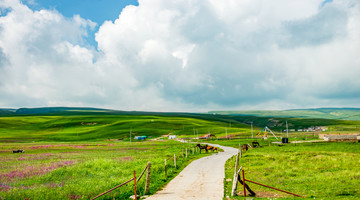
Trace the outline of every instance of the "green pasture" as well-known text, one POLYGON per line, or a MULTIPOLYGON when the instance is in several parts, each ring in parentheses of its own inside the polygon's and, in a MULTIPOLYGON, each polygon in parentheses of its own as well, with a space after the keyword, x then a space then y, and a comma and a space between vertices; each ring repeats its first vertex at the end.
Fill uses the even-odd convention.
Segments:
MULTIPOLYGON (((174 141, 159 141, 155 142, 137 142, 130 144, 127 142, 103 142, 97 143, 93 142, 69 143, 54 142, 50 143, 2 143, 0 149, 0 199, 40 199, 89 199, 120 184, 132 178, 134 169, 138 177, 149 161, 152 164, 151 171, 150 194, 154 193, 165 185, 168 181, 174 177, 189 163, 193 160, 210 154, 200 154, 194 151, 193 145, 185 144, 174 141), (24 149, 26 153, 19 153, 15 154, 11 152, 14 149, 24 149), (164 166, 165 158, 167 161, 167 177, 165 177, 164 166), (174 153, 177 158, 177 169, 174 165, 174 153), (184 155, 187 147, 188 151, 188 158, 184 155)), ((133 194, 133 182, 120 188, 99 199, 127 199, 133 194)), ((145 175, 137 185, 137 194, 144 195, 145 175)))
MULTIPOLYGON (((261 148, 254 148, 243 154, 238 166, 242 166, 245 171, 245 177, 250 180, 298 194, 304 195, 309 199, 360 199, 360 159, 360 143, 347 142, 343 143, 310 143, 278 145, 274 144, 269 144, 260 140, 261 148)), ((293 199, 296 197, 250 183, 248 183, 251 189, 259 194, 262 198, 293 199)), ((227 161, 226 165, 225 191, 225 196, 231 196, 232 181, 226 181, 226 179, 233 179, 235 162, 235 156, 227 161)), ((247 141, 241 140, 233 140, 229 141, 217 141, 219 144, 237 147, 239 143, 247 143, 247 141)), ((237 191, 243 192, 242 186, 239 182, 237 191)), ((233 197, 230 199, 243 199, 242 193, 237 197, 233 197)), ((262 199, 252 197, 248 199, 262 199)))
MULTIPOLYGON (((174 117, 162 116, 140 115, 81 115, 69 116, 65 115, 61 116, 16 116, 0 117, 0 142, 22 142, 45 141, 97 141, 111 139, 130 141, 130 130, 132 133, 132 137, 144 135, 153 138, 168 134, 186 137, 194 137, 198 134, 200 136, 210 133, 215 134, 219 137, 225 136, 225 127, 229 124, 219 121, 212 121, 187 117, 174 117)), ((238 123, 232 126, 227 128, 229 134, 249 134, 249 125, 238 123)))
MULTIPOLYGON (((191 138, 194 142, 196 137, 211 133, 217 137, 202 141, 236 147, 242 144, 258 141, 262 147, 248 151, 240 161, 247 173, 250 179, 318 199, 353 199, 360 198, 358 189, 360 173, 359 156, 360 152, 359 143, 314 143, 275 145, 270 142, 277 141, 269 132, 267 141, 261 138, 252 138, 250 123, 254 124, 254 137, 265 126, 269 126, 279 138, 287 136, 284 130, 286 119, 290 128, 304 128, 312 126, 326 126, 330 128, 325 132, 289 132, 289 141, 317 140, 319 133, 335 134, 340 133, 359 133, 360 121, 355 121, 324 119, 276 118, 247 116, 159 113, 108 113, 111 111, 74 111, 70 113, 34 114, 17 114, 0 116, 0 199, 89 199, 131 178, 134 169, 138 175, 150 160, 153 165, 152 183, 149 193, 153 193, 163 186, 191 161, 205 155, 190 154, 188 159, 183 158, 183 149, 190 148, 188 144, 167 140, 167 135, 176 135, 180 138, 191 138), (168 178, 164 176, 164 159, 168 159, 168 178), (134 140, 134 136, 149 136, 146 141, 138 142, 134 140), (25 154, 11 154, 12 149, 25 149, 25 154), (178 156, 178 168, 173 168, 173 154, 178 156), (133 141, 130 145, 130 132, 133 141), (226 132, 229 139, 225 138, 226 132)), ((133 194, 131 183, 109 194, 101 199, 125 199, 133 194)), ((231 158, 226 165, 226 178, 232 178, 235 158, 231 158)), ((251 186, 254 190, 276 195, 278 193, 256 186, 251 186)), ((139 184, 139 193, 144 194, 144 179, 139 184)), ((227 196, 231 189, 231 182, 226 182, 225 189, 227 196)), ((281 198, 292 198, 285 195, 281 198)))
MULTIPOLYGON (((360 133, 360 121, 333 120, 321 119, 298 119, 294 118, 284 119, 272 119, 253 117, 198 115, 181 116, 153 115, 124 115, 94 114, 94 112, 82 115, 26 115, 4 116, 0 117, 0 142, 33 142, 44 141, 48 142, 95 141, 113 140, 130 141, 130 132, 132 133, 132 137, 144 135, 152 139, 165 135, 175 135, 186 138, 200 136, 211 133, 218 138, 224 138, 227 132, 227 137, 235 137, 248 138, 252 136, 249 123, 254 121, 253 132, 254 137, 266 125, 270 127, 278 137, 286 137, 284 129, 286 119, 290 127, 302 128, 317 125, 329 126, 328 131, 320 133, 330 134, 343 133, 360 133)), ((299 140, 317 139, 319 133, 309 132, 290 132, 289 137, 296 138, 299 140)))

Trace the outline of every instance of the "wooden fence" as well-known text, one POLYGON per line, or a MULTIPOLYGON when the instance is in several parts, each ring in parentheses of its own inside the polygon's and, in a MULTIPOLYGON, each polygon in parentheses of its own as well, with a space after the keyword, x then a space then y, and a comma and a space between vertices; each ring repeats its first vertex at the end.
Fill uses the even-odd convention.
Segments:
POLYGON ((151 169, 151 162, 148 162, 148 163, 142 172, 140 176, 136 179, 136 174, 134 169, 134 177, 129 180, 124 182, 113 188, 100 194, 90 200, 94 200, 112 191, 133 181, 134 181, 134 188, 135 200, 137 200, 136 182, 139 182, 142 177, 147 169, 146 183, 145 186, 145 194, 149 192, 150 179, 151 169))
POLYGON ((237 182, 240 182, 243 186, 244 197, 246 197, 246 190, 248 190, 252 197, 256 195, 256 193, 250 189, 250 187, 245 183, 248 182, 253 183, 258 185, 276 190, 282 192, 296 196, 304 198, 306 197, 283 190, 263 184, 254 181, 248 180, 250 179, 245 179, 245 175, 244 170, 242 165, 238 170, 239 156, 241 159, 242 155, 242 151, 241 144, 239 144, 239 148, 236 159, 235 164, 235 170, 234 174, 233 183, 232 187, 231 196, 236 196, 237 184, 237 182), (240 173, 242 170, 242 174, 243 178, 241 180, 240 173))

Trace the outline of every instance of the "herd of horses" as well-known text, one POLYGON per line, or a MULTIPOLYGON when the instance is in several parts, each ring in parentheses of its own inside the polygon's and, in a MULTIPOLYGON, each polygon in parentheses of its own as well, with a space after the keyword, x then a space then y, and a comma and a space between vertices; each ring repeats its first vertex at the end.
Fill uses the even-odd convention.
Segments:
MULTIPOLYGON (((216 147, 211 146, 206 144, 205 145, 197 144, 196 147, 198 147, 200 151, 200 154, 202 149, 204 149, 207 154, 209 150, 212 150, 212 152, 217 151, 218 151, 218 148, 216 147)), ((252 146, 249 144, 243 144, 241 147, 242 150, 246 152, 249 148, 255 148, 260 147, 260 145, 257 141, 253 141, 255 142, 252 142, 252 146)))
POLYGON ((253 141, 255 142, 252 142, 252 146, 249 144, 243 144, 241 147, 242 150, 246 152, 249 148, 255 148, 260 147, 260 145, 257 141, 253 141))

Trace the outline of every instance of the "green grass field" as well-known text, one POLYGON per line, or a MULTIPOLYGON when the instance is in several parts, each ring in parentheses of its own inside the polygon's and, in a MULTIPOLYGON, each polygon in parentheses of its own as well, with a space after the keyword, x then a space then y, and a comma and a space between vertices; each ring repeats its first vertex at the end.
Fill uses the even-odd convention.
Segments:
MULTIPOLYGON (((199 136, 210 133, 214 134, 218 137, 225 137, 226 133, 233 136, 246 138, 251 136, 250 126, 250 122, 254 122, 254 133, 255 135, 265 126, 269 126, 279 137, 284 136, 285 122, 287 120, 290 128, 304 128, 312 126, 325 126, 329 127, 328 131, 323 133, 333 134, 336 133, 356 133, 360 132, 360 121, 335 120, 323 119, 305 119, 291 118, 287 119, 279 118, 267 118, 247 116, 232 116, 183 114, 158 114, 154 115, 146 114, 134 114, 130 115, 118 114, 105 114, 101 112, 91 112, 83 114, 57 113, 51 115, 24 115, 0 116, 0 142, 26 142, 47 141, 51 142, 58 141, 103 141, 109 139, 113 139, 129 141, 130 130, 133 136, 140 135, 145 135, 153 138, 170 134, 185 137, 195 137, 197 132, 199 136)), ((317 133, 291 133, 293 137, 307 137, 306 135, 317 137, 317 133)))
MULTIPOLYGON (((243 166, 246 178, 261 183, 301 195, 305 195, 310 199, 360 199, 360 160, 358 159, 360 155, 360 143, 312 143, 277 145, 268 146, 269 144, 263 141, 259 141, 262 147, 252 149, 245 153, 239 162, 239 166, 243 166)), ((293 196, 253 184, 249 183, 250 188, 264 198, 293 199, 293 196)), ((226 162, 226 179, 232 179, 234 174, 235 156, 226 162)), ((217 143, 230 146, 237 147, 239 143, 246 143, 249 141, 239 140, 232 140, 230 141, 217 141, 217 143)), ((231 196, 232 181, 225 181, 225 196, 231 196)), ((241 184, 239 182, 237 191, 243 192, 241 184)), ((243 199, 242 193, 237 197, 231 199, 243 199)))
MULTIPOLYGON (((167 140, 164 135, 176 135, 181 138, 195 137, 197 131, 199 136, 210 133, 215 134, 218 138, 205 141, 237 147, 239 143, 250 143, 255 139, 251 139, 250 122, 254 123, 254 136, 267 124, 279 138, 286 136, 285 132, 280 132, 285 126, 286 119, 291 127, 328 126, 329 130, 321 133, 359 133, 360 121, 321 119, 275 118, 248 116, 209 115, 182 113, 139 113, 135 112, 121 113, 103 110, 87 111, 86 110, 63 112, 32 114, 7 114, 0 116, 0 199, 88 199, 131 178, 134 169, 139 174, 150 160, 153 164, 153 172, 150 193, 156 192, 192 160, 205 155, 191 154, 187 160, 182 158, 182 151, 189 145, 167 140), (137 135, 146 135, 150 139, 161 138, 166 140, 135 142, 130 143, 130 130, 133 137, 137 135), (165 179, 163 165, 165 157, 169 163, 169 177, 165 179), (171 165, 173 153, 179 157, 177 170, 171 165), (11 154, 12 149, 25 149, 25 154, 11 154), (221 139, 226 136, 225 129, 229 137, 242 138, 233 140, 221 139)), ((268 146, 276 139, 271 137, 267 140, 257 139, 263 148, 249 150, 241 161, 249 174, 249 178, 311 197, 323 199, 359 199, 359 190, 353 185, 359 185, 359 143, 321 143, 278 146, 268 146)), ((104 199, 125 199, 133 194, 131 184, 108 194, 104 199)), ((291 132, 289 140, 317 140, 319 133, 305 132, 291 132)), ((234 158, 228 161, 226 169, 226 178, 232 178, 234 158)), ((257 190, 269 195, 278 194, 265 189, 252 186, 257 190)), ((144 191, 143 179, 139 184, 140 193, 144 191)), ((230 183, 226 182, 225 188, 228 195, 230 183)))
MULTIPOLYGON (((156 142, 138 142, 130 144, 127 142, 104 142, 96 143, 92 142, 50 143, 2 143, 0 149, 0 199, 74 199, 89 199, 126 181, 133 177, 133 170, 135 170, 138 176, 146 166, 148 162, 152 162, 151 171, 150 195, 160 189, 170 180, 178 174, 189 162, 200 157, 208 155, 195 152, 188 153, 188 158, 183 158, 183 150, 189 149, 188 144, 184 144, 176 141, 158 141, 156 142), (165 177, 164 166, 165 159, 167 159, 168 167, 168 177, 165 177), (12 149, 24 149, 25 153, 12 154, 12 149), (174 154, 176 154, 177 160, 177 168, 174 167, 174 154)), ((133 182, 110 193, 99 199, 126 199, 134 194, 133 182)), ((144 176, 137 185, 137 194, 144 194, 144 176)), ((189 148, 193 150, 193 145, 189 148)))
MULTIPOLYGON (((195 128, 200 136, 209 133, 217 134, 220 137, 225 134, 225 127, 229 124, 222 122, 217 122, 206 120, 187 117, 169 117, 165 116, 137 115, 96 115, 92 115, 56 116, 20 116, 0 117, 0 141, 5 142, 14 142, 53 141, 102 141, 108 139, 116 139, 129 141, 129 135, 131 130, 133 136, 140 135, 145 135, 153 138, 168 134, 189 136, 194 137, 195 128)), ((248 125, 239 123, 228 128, 228 134, 241 133, 249 132, 248 125)))

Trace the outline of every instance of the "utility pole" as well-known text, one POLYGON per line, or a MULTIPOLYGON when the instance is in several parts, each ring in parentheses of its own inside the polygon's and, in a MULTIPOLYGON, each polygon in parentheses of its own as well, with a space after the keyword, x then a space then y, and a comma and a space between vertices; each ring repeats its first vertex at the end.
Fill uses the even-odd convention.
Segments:
POLYGON ((253 122, 251 122, 251 127, 252 139, 253 137, 253 122))
POLYGON ((199 141, 198 130, 199 129, 196 129, 197 135, 197 143, 199 141))
POLYGON ((131 126, 130 133, 130 145, 131 143, 131 138, 132 132, 132 128, 131 126))
POLYGON ((287 139, 289 137, 288 134, 288 124, 286 119, 286 127, 287 135, 287 139))
POLYGON ((227 127, 225 127, 226 133, 226 140, 227 138, 227 127))

